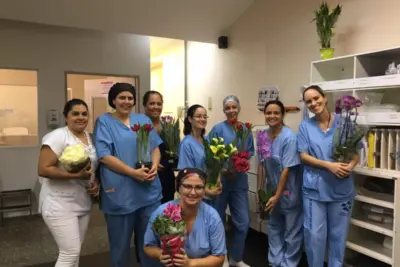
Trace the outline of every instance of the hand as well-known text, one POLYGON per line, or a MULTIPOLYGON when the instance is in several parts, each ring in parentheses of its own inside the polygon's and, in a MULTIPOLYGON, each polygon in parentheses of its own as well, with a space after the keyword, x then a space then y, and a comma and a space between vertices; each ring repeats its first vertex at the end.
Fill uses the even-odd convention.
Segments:
POLYGON ((139 169, 136 169, 134 170, 132 175, 131 176, 137 180, 141 182, 144 182, 146 179, 148 175, 149 169, 144 167, 143 167, 139 169))
POLYGON ((100 192, 100 185, 98 181, 96 180, 92 181, 90 181, 89 186, 89 188, 87 190, 88 194, 94 196, 94 197, 98 197, 100 192))
POLYGON ((157 175, 158 168, 158 164, 153 164, 152 168, 148 171, 147 176, 145 179, 146 182, 150 182, 154 180, 157 175))
POLYGON ((327 169, 338 177, 341 178, 347 177, 350 173, 351 172, 349 169, 348 164, 344 163, 334 162, 329 162, 327 168, 327 169))
POLYGON ((161 253, 160 258, 159 256, 159 261, 164 265, 168 267, 173 266, 173 262, 172 264, 171 259, 169 255, 165 255, 161 253))
POLYGON ((182 250, 181 248, 182 254, 175 254, 174 257, 173 264, 176 266, 187 267, 191 267, 191 259, 188 258, 183 248, 182 250))
POLYGON ((82 170, 77 173, 76 174, 77 179, 81 179, 86 180, 90 179, 93 174, 92 167, 91 168, 91 163, 89 162, 82 170))
POLYGON ((223 177, 224 175, 227 179, 231 180, 234 180, 235 178, 235 177, 232 171, 228 170, 227 170, 223 172, 223 177))
POLYGON ((269 199, 265 206, 265 209, 263 210, 267 211, 269 210, 270 212, 269 213, 271 214, 273 210, 278 203, 279 201, 279 197, 275 195, 269 199))
POLYGON ((213 188, 213 189, 206 187, 205 192, 206 190, 206 195, 210 196, 215 197, 221 194, 223 186, 222 187, 222 183, 219 183, 217 188, 213 188))

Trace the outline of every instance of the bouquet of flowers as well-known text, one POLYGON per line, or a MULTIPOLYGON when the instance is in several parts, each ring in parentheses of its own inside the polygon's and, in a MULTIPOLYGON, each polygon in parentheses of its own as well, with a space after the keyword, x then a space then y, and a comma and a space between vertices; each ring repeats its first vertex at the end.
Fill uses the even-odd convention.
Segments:
POLYGON ((260 188, 257 193, 258 195, 259 207, 259 216, 261 220, 264 220, 268 219, 269 214, 268 213, 265 209, 266 205, 269 200, 273 195, 273 193, 269 190, 264 190, 260 188))
POLYGON ((234 146, 238 147, 239 152, 232 156, 232 161, 234 169, 238 172, 244 172, 248 171, 250 167, 249 160, 250 156, 250 152, 246 150, 246 139, 251 133, 253 127, 251 123, 247 122, 243 125, 242 123, 238 123, 237 119, 232 119, 231 123, 235 132, 236 136, 233 142, 234 146))
POLYGON ((166 147, 166 153, 168 157, 168 163, 169 163, 175 168, 177 167, 178 157, 178 149, 180 141, 180 130, 179 119, 174 119, 173 117, 169 116, 161 117, 161 131, 160 136, 164 142, 166 147))
POLYGON ((209 141, 204 139, 203 143, 205 150, 205 162, 207 174, 207 182, 206 186, 211 189, 215 189, 218 188, 219 184, 218 178, 222 169, 227 161, 233 154, 237 152, 237 148, 232 144, 225 145, 223 137, 218 139, 214 137, 209 141))
POLYGON ((151 130, 152 132, 153 126, 150 124, 146 124, 142 125, 138 124, 136 124, 130 129, 135 132, 137 136, 137 155, 138 161, 136 164, 136 168, 140 168, 144 167, 150 169, 151 169, 152 165, 151 156, 151 152, 149 148, 149 137, 151 130))
POLYGON ((261 161, 262 161, 271 157, 272 142, 268 135, 268 133, 266 130, 256 131, 256 144, 257 154, 260 160, 261 161))
POLYGON ((336 100, 335 105, 335 112, 340 115, 340 123, 336 130, 333 141, 333 156, 336 162, 340 162, 347 163, 351 161, 356 153, 359 147, 360 142, 365 135, 368 129, 359 127, 356 122, 358 113, 357 114, 357 109, 362 105, 361 101, 350 95, 345 95, 336 100))
POLYGON ((76 144, 72 145, 69 145, 66 147, 61 155, 58 160, 68 172, 73 173, 78 173, 90 163, 90 159, 88 153, 86 152, 85 147, 81 144, 76 144))
POLYGON ((181 249, 184 248, 184 241, 186 230, 186 225, 182 218, 181 213, 181 207, 178 205, 173 205, 170 203, 168 203, 166 208, 163 210, 163 214, 156 217, 152 225, 152 227, 156 234, 160 237, 161 243, 161 249, 163 250, 163 254, 170 255, 172 261, 173 261, 174 255, 182 253, 181 249))

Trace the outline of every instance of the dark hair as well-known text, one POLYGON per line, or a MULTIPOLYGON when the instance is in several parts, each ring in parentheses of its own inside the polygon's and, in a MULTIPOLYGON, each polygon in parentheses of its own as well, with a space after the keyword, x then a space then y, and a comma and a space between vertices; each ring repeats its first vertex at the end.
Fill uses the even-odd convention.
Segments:
POLYGON ((116 107, 114 103, 113 102, 120 93, 125 92, 129 92, 133 95, 134 103, 135 106, 136 102, 136 91, 135 87, 131 84, 127 83, 115 83, 110 89, 108 95, 108 102, 109 106, 115 109, 116 107))
POLYGON ((278 105, 280 109, 282 116, 286 115, 285 114, 285 108, 283 103, 279 100, 271 100, 267 102, 264 107, 264 113, 265 113, 268 106, 271 105, 278 105))
POLYGON ((63 114, 65 118, 67 117, 69 112, 73 109, 74 106, 81 105, 85 106, 88 111, 89 109, 87 103, 81 99, 80 99, 75 98, 70 100, 64 105, 63 114))
POLYGON ((313 89, 317 91, 322 97, 325 97, 325 94, 321 88, 322 87, 320 87, 317 85, 312 85, 308 87, 303 91, 302 96, 303 101, 305 100, 304 98, 305 94, 308 90, 313 89))
MULTIPOLYGON (((203 108, 204 110, 204 107, 198 104, 196 104, 189 107, 189 109, 187 111, 186 118, 185 116, 184 123, 184 127, 183 132, 185 136, 191 134, 192 130, 192 126, 188 118, 190 117, 193 118, 194 114, 198 108, 203 108)), ((201 132, 201 136, 204 136, 205 132, 205 130, 204 128, 201 132)))
POLYGON ((163 102, 163 98, 162 94, 157 91, 151 90, 149 91, 148 91, 144 94, 142 104, 144 106, 146 106, 149 100, 150 96, 154 94, 159 95, 159 98, 160 96, 162 102, 163 102))
POLYGON ((182 183, 188 175, 193 174, 197 174, 206 184, 207 179, 207 175, 203 170, 198 168, 191 167, 189 168, 185 168, 179 171, 178 175, 176 177, 176 188, 177 192, 179 192, 179 188, 182 183))

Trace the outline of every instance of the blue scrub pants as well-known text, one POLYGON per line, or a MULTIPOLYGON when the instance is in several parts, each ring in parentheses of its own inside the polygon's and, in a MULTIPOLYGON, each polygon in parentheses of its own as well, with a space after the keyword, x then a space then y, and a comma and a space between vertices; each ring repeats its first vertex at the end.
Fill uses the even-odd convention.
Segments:
POLYGON ((298 266, 302 256, 303 244, 303 214, 302 205, 295 208, 283 209, 278 206, 272 212, 267 223, 267 232, 269 245, 268 260, 270 265, 276 267, 296 267, 298 266))
POLYGON ((229 255, 231 259, 237 262, 241 261, 243 256, 246 238, 250 224, 249 204, 248 195, 248 190, 240 189, 231 189, 224 187, 224 189, 216 200, 216 208, 223 222, 225 221, 226 211, 228 203, 234 227, 234 235, 233 239, 232 244, 229 249, 229 255))
POLYGON ((344 201, 332 202, 323 202, 317 201, 303 197, 304 217, 305 246, 307 257, 309 267, 323 267, 327 241, 328 239, 328 267, 342 267, 344 263, 344 258, 348 228, 352 210, 353 198, 344 201))
POLYGON ((148 222, 153 212, 160 206, 160 202, 158 202, 139 209, 132 213, 121 215, 117 215, 105 214, 105 216, 110 246, 111 260, 112 267, 129 267, 133 265, 130 262, 130 258, 131 246, 130 248, 132 234, 135 233, 140 263, 142 267, 151 267, 156 266, 160 263, 152 259, 145 254, 143 249, 144 245, 144 236, 148 222))

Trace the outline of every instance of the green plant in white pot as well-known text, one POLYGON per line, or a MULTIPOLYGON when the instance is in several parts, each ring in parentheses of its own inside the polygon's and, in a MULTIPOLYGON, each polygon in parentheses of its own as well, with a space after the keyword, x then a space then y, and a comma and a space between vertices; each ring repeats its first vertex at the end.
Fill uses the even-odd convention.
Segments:
POLYGON ((321 59, 325 59, 332 58, 335 50, 331 47, 331 40, 334 34, 335 25, 340 15, 342 10, 342 6, 338 5, 332 10, 327 3, 323 2, 318 9, 314 11, 315 16, 312 22, 316 22, 317 33, 320 40, 321 47, 320 51, 321 59))

